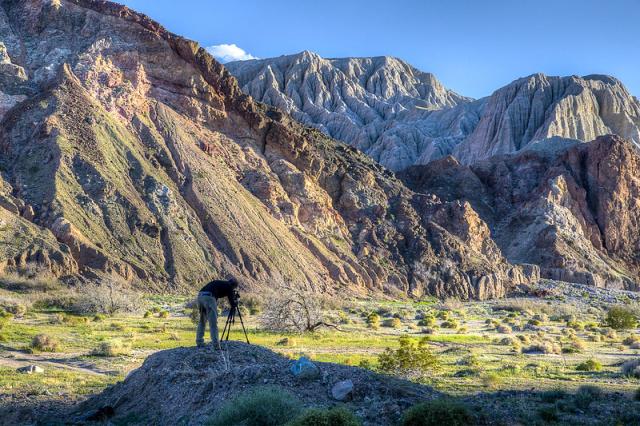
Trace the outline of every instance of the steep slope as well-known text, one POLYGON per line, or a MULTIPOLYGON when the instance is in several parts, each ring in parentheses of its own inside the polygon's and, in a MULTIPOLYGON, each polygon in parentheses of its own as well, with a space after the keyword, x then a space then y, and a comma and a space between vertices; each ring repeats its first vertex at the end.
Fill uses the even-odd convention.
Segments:
POLYGON ((423 164, 450 154, 467 164, 497 155, 516 152, 531 143, 554 137, 573 139, 586 142, 607 134, 616 134, 640 144, 640 102, 614 77, 595 75, 580 77, 554 77, 538 74, 519 79, 493 93, 490 97, 474 101, 444 89, 432 74, 423 73, 394 58, 360 58, 324 59, 307 51, 300 54, 269 59, 236 62, 225 65, 239 80, 243 91, 256 99, 291 113, 293 117, 359 149, 390 169, 398 171, 415 164, 423 164))
POLYGON ((269 59, 232 62, 225 65, 238 80, 242 90, 257 100, 279 108, 304 124, 316 127, 328 135, 351 144, 392 170, 398 170, 417 162, 425 162, 440 155, 432 151, 450 152, 452 148, 476 123, 478 106, 468 109, 458 108, 444 115, 432 112, 469 103, 471 99, 465 98, 445 88, 433 74, 421 72, 402 61, 391 57, 325 59, 311 52, 306 51, 298 54, 269 59))
POLYGON ((206 278, 230 274, 241 276, 248 287, 271 286, 286 280, 330 292, 347 285, 352 293, 377 291, 487 298, 503 295, 513 285, 536 277, 508 264, 490 238, 488 228, 467 203, 443 203, 432 197, 414 194, 386 170, 362 154, 311 129, 304 128, 279 111, 256 103, 241 92, 235 79, 197 44, 169 33, 148 18, 111 2, 84 0, 48 1, 40 0, 3 0, 0 4, 0 33, 6 50, 5 63, 15 76, 0 85, 7 106, 0 123, 1 170, 11 196, 25 205, 32 226, 56 238, 62 252, 71 253, 72 263, 59 261, 53 272, 91 279, 108 274, 157 290, 192 288, 206 278))
POLYGON ((540 150, 526 150, 515 155, 497 156, 469 167, 461 164, 451 157, 436 161, 428 165, 409 168, 401 175, 408 185, 418 191, 437 194, 444 200, 467 200, 490 226, 494 239, 505 255, 511 262, 536 264, 540 266, 542 277, 620 289, 638 290, 640 279, 640 259, 638 255, 640 212, 640 188, 638 181, 640 170, 640 151, 634 143, 615 136, 603 136, 590 143, 577 143, 555 152, 540 150))
POLYGON ((488 100, 482 116, 475 130, 453 151, 453 155, 466 164, 496 155, 516 152, 532 142, 546 139, 555 136, 583 141, 590 141, 601 135, 616 134, 640 144, 640 104, 636 98, 631 96, 621 82, 611 77, 594 75, 583 77, 549 77, 542 74, 536 74, 516 81, 494 93, 488 100))

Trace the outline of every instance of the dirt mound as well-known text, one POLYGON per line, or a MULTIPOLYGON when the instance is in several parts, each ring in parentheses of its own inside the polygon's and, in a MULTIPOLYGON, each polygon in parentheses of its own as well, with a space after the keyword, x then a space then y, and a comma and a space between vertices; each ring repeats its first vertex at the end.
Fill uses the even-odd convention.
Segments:
POLYGON ((259 386, 279 386, 295 395, 308 407, 329 407, 339 404, 344 404, 361 418, 365 425, 394 424, 403 410, 421 400, 434 398, 438 393, 428 387, 376 374, 365 369, 328 363, 315 363, 321 370, 320 378, 313 380, 304 380, 294 377, 290 370, 293 361, 262 347, 238 342, 225 342, 224 350, 230 361, 226 364, 221 352, 192 347, 161 351, 149 357, 140 368, 131 373, 124 381, 113 386, 82 404, 80 408, 81 416, 101 409, 115 420, 121 419, 140 424, 179 424, 192 425, 205 423, 226 400, 240 393, 259 386), (345 403, 332 400, 331 389, 335 382, 351 379, 354 385, 353 400, 345 403))

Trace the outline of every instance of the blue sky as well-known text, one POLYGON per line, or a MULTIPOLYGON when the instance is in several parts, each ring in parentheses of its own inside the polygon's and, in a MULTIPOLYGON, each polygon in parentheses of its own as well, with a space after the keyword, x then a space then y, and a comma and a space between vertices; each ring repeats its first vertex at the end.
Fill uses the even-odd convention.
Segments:
POLYGON ((424 71, 433 72, 448 87, 466 96, 481 97, 519 77, 538 72, 554 75, 584 75, 594 73, 613 75, 623 81, 633 95, 640 95, 640 0, 510 0, 450 0, 434 1, 402 0, 389 1, 369 0, 181 0, 119 0, 124 4, 147 14, 172 31, 198 41, 204 46, 234 44, 250 54, 262 58, 311 50, 325 57, 392 55, 398 57, 424 71))

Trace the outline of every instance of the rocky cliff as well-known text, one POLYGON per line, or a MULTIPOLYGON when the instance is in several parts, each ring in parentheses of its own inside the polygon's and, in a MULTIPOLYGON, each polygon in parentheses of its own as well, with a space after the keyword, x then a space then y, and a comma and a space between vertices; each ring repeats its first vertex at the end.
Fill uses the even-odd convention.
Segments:
POLYGON ((542 276, 554 279, 620 289, 637 290, 640 279, 640 260, 637 253, 640 218, 639 212, 640 190, 637 178, 640 172, 640 152, 634 143, 616 136, 603 136, 592 142, 570 144, 557 151, 527 149, 520 153, 494 157, 470 166, 462 165, 451 156, 424 166, 414 166, 403 172, 402 179, 416 191, 436 194, 444 200, 463 200, 469 203, 489 225, 494 240, 510 262, 535 264, 540 266, 542 276))
POLYGON ((323 59, 313 53, 306 52, 296 55, 227 64, 228 69, 239 78, 242 89, 256 99, 291 113, 293 117, 359 149, 390 169, 398 171, 415 164, 423 164, 450 154, 466 164, 498 155, 516 152, 529 144, 555 137, 588 142, 601 135, 616 134, 640 144, 640 103, 614 77, 595 75, 580 77, 554 77, 538 74, 516 80, 485 98, 475 101, 465 98, 445 89, 432 74, 423 73, 394 58, 363 58, 323 59))
MULTIPOLYGON (((109 274, 147 288, 166 291, 191 288, 212 277, 236 274, 250 287, 271 286, 283 280, 329 292, 346 286, 353 291, 485 298, 501 296, 515 284, 535 278, 535 272, 508 263, 490 237, 489 228, 468 202, 448 202, 410 191, 388 171, 358 151, 301 125, 279 111, 257 103, 241 92, 236 80, 199 45, 170 33, 145 16, 111 2, 86 0, 1 0, 0 31, 2 62, 0 137, 2 189, 1 219, 12 226, 2 227, 0 260, 9 267, 30 261, 46 265, 54 274, 96 279, 109 274), (14 241, 17 225, 25 229, 19 243, 14 241)), ((445 90, 429 95, 416 80, 416 95, 435 103, 456 103, 459 98, 445 90)), ((389 91, 379 85, 381 95, 389 91)))
POLYGON ((297 54, 269 59, 232 62, 225 65, 238 80, 242 90, 257 100, 279 108, 304 124, 315 127, 330 136, 356 147, 390 169, 399 170, 417 162, 423 163, 448 153, 477 123, 480 104, 476 103, 466 108, 455 108, 473 101, 445 88, 433 74, 422 72, 398 59, 389 57, 325 59, 312 52, 307 51, 297 54))

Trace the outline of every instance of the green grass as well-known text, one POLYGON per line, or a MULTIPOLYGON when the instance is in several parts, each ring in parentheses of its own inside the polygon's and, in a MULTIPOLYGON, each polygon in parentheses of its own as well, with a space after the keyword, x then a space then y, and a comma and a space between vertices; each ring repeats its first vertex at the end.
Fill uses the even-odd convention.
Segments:
MULTIPOLYGON (((317 361, 338 363, 355 366, 365 363, 375 369, 378 364, 378 356, 387 348, 397 349, 399 336, 406 335, 415 340, 428 336, 430 349, 439 359, 438 371, 420 380, 440 390, 458 395, 503 389, 555 389, 576 389, 579 385, 596 384, 608 390, 632 393, 639 385, 638 380, 621 377, 616 363, 625 357, 640 355, 640 351, 622 345, 623 334, 613 341, 591 342, 588 338, 589 331, 577 331, 576 335, 585 341, 586 346, 582 353, 557 355, 521 354, 508 345, 498 344, 501 337, 485 320, 503 320, 508 314, 496 314, 480 302, 470 303, 447 314, 469 330, 460 333, 456 330, 436 328, 434 334, 427 335, 420 332, 422 327, 409 328, 410 324, 418 325, 413 313, 418 310, 435 315, 435 303, 430 301, 420 302, 384 301, 380 303, 357 301, 345 311, 330 312, 336 317, 349 318, 348 324, 341 325, 344 332, 327 329, 311 334, 272 333, 260 330, 257 316, 244 317, 251 343, 267 347, 287 357, 296 358, 304 354, 317 361), (385 327, 375 330, 368 328, 363 313, 380 310, 388 312, 381 319, 389 318, 391 314, 409 311, 399 329, 385 327), (603 365, 602 371, 577 371, 576 366, 591 358, 597 358, 603 365), (472 354, 479 360, 476 366, 462 362, 472 354), (286 336, 296 343, 289 345, 277 344, 286 336)), ((14 368, 1 367, 0 392, 37 392, 41 389, 50 388, 76 395, 95 392, 116 381, 129 371, 139 366, 146 356, 155 351, 194 345, 195 326, 184 313, 183 305, 191 298, 180 296, 150 296, 145 298, 149 311, 169 310, 169 318, 161 318, 156 314, 144 319, 143 314, 107 316, 94 321, 93 316, 79 317, 65 313, 65 320, 55 322, 57 310, 31 309, 22 319, 11 319, 0 333, 1 345, 12 350, 26 350, 36 334, 47 334, 61 341, 61 354, 87 361, 103 371, 116 371, 116 376, 88 374, 47 366, 45 375, 23 375, 16 373, 14 368), (117 340, 131 348, 131 352, 112 357, 98 357, 91 354, 101 343, 117 340)), ((546 339, 568 341, 561 333, 567 328, 565 323, 544 320, 539 324, 546 339)), ((231 340, 245 340, 239 323, 231 331, 231 340)), ((514 331, 511 336, 526 335, 534 342, 539 338, 534 331, 514 331)), ((515 321, 525 324, 532 318, 533 314, 521 313, 515 321)), ((596 320, 585 316, 577 319, 582 322, 596 320)), ((221 332, 226 318, 220 317, 219 328, 221 332)), ((35 354, 44 357, 56 354, 35 354)))

